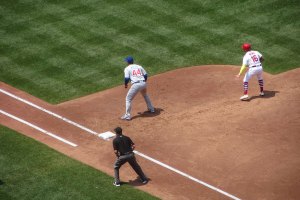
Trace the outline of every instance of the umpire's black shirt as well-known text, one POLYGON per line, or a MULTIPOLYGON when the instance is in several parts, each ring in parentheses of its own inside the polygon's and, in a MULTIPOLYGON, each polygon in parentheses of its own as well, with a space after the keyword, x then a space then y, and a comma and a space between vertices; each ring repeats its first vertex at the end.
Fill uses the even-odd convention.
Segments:
POLYGON ((115 139, 113 141, 113 146, 114 150, 116 150, 121 154, 119 155, 123 155, 129 152, 132 152, 132 145, 134 145, 134 144, 130 138, 126 136, 122 135, 117 135, 115 139))

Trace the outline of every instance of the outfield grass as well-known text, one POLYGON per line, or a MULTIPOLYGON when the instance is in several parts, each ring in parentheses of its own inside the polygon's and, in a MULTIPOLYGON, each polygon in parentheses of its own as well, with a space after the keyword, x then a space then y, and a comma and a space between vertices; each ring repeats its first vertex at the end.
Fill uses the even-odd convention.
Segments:
POLYGON ((298 0, 229 0, 218 0, 214 1, 202 0, 154 0, 150 1, 140 0, 111 0, 107 1, 93 0, 24 0, 7 1, 1 0, 0 8, 0 80, 26 91, 51 103, 57 103, 85 95, 121 84, 123 80, 124 56, 133 55, 139 63, 146 67, 150 75, 152 75, 181 67, 208 64, 227 64, 240 65, 243 54, 240 48, 241 44, 246 41, 252 43, 254 48, 262 52, 266 60, 264 66, 265 70, 272 73, 277 73, 298 67, 300 62, 300 53, 299 49, 300 41, 300 5, 298 0))
POLYGON ((117 199, 131 200, 144 199, 157 199, 128 185, 124 185, 118 188, 112 185, 113 178, 79 162, 71 159, 51 149, 44 145, 4 127, 0 126, 0 180, 4 183, 0 185, 0 199, 10 200, 21 200, 19 199, 37 200, 41 199, 46 200, 66 200, 70 199, 74 200, 117 199))

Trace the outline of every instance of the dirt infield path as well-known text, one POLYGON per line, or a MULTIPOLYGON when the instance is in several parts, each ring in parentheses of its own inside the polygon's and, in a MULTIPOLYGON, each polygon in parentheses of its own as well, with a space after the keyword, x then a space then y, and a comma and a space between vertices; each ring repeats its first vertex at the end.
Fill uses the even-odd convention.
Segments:
MULTIPOLYGON (((300 117, 300 68, 274 76, 265 73, 266 96, 262 98, 258 96, 258 85, 254 77, 249 85, 250 101, 244 102, 238 101, 242 91, 242 79, 235 81, 234 76, 239 69, 233 66, 203 66, 199 67, 184 68, 149 78, 149 93, 154 105, 157 109, 156 114, 137 114, 145 110, 145 104, 139 95, 133 102, 133 120, 129 122, 119 120, 125 109, 125 98, 127 90, 121 86, 57 105, 51 105, 24 92, 0 82, 0 110, 11 115, 0 113, 0 123, 30 137, 42 142, 59 151, 109 174, 113 175, 113 166, 114 158, 111 141, 105 141, 86 131, 33 106, 25 103, 7 94, 11 94, 41 107, 99 133, 110 131, 117 126, 123 127, 125 134, 130 136, 137 145, 137 150, 147 155, 241 199, 297 199, 300 195, 300 117), (71 142, 79 146, 74 147, 47 135, 15 119, 23 119, 29 123, 71 142)), ((147 175, 151 178, 149 184, 141 186, 135 179, 135 175, 127 164, 121 171, 121 180, 164 199, 231 199, 229 197, 138 156, 140 162, 147 175)))

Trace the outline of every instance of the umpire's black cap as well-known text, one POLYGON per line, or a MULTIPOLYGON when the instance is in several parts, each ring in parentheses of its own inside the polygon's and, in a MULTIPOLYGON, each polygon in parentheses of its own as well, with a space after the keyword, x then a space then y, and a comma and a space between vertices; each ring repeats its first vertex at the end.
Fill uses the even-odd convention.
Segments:
POLYGON ((114 130, 116 134, 117 134, 121 135, 122 133, 122 128, 120 127, 116 127, 114 130))

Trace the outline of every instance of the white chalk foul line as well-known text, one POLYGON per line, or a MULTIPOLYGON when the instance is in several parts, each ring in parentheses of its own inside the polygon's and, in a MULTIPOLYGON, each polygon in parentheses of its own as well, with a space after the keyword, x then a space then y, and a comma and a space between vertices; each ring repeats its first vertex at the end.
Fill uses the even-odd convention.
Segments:
MULTIPOLYGON (((134 151, 136 154, 157 164, 170 170, 183 176, 196 182, 209 188, 226 196, 232 199, 236 200, 240 200, 240 199, 222 190, 204 182, 191 176, 172 167, 152 158, 144 154, 137 151, 134 151)), ((75 126, 92 134, 97 135, 98 135, 98 133, 77 123, 70 120, 66 118, 52 112, 39 106, 19 97, 8 92, 4 90, 0 89, 0 93, 1 92, 11 97, 31 106, 42 111, 47 113, 64 121, 75 126)))
POLYGON ((77 123, 70 120, 57 114, 50 111, 37 105, 19 97, 6 91, 2 89, 0 89, 0 93, 1 92, 15 99, 20 101, 37 109, 49 114, 66 122, 75 126, 92 134, 97 135, 98 133, 77 123))
POLYGON ((157 160, 150 157, 146 155, 135 150, 134 153, 157 164, 172 171, 181 175, 196 182, 205 186, 228 197, 235 200, 240 200, 239 198, 228 193, 207 183, 204 182, 189 175, 174 168, 157 160))
POLYGON ((0 113, 7 116, 8 117, 9 117, 24 124, 33 128, 41 132, 58 140, 74 147, 77 147, 78 145, 71 142, 54 134, 43 129, 24 120, 13 115, 6 112, 2 110, 0 110, 0 113))

